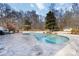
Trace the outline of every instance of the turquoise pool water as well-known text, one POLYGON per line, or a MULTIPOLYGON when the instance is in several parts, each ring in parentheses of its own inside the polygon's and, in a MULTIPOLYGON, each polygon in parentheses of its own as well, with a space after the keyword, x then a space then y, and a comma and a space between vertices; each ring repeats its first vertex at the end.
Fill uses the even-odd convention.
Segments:
POLYGON ((34 35, 37 40, 43 42, 54 44, 61 44, 66 42, 69 41, 69 37, 68 39, 67 37, 58 35, 48 34, 36 33, 34 35))

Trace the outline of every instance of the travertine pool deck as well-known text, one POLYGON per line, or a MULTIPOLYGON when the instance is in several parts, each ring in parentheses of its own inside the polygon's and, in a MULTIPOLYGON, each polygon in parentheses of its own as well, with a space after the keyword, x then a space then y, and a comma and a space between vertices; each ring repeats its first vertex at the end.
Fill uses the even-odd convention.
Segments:
POLYGON ((66 55, 61 53, 65 53, 64 52, 62 49, 63 49, 67 46, 69 42, 62 44, 53 44, 45 43, 37 41, 37 39, 32 35, 24 35, 21 33, 15 33, 17 34, 12 34, 8 35, 10 34, 6 35, 0 36, 0 56, 35 56, 33 55, 40 56, 48 56, 61 55, 66 55), (62 50, 63 52, 60 51, 62 50))

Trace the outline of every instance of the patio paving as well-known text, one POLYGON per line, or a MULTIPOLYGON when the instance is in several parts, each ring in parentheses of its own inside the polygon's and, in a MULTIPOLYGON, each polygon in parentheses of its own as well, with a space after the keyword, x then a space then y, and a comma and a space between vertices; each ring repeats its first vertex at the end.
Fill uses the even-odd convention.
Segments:
POLYGON ((51 56, 56 54, 57 53, 67 45, 68 44, 53 44, 45 43, 37 41, 37 39, 32 35, 24 35, 21 33, 17 33, 15 34, 11 34, 0 36, 0 56, 51 56))

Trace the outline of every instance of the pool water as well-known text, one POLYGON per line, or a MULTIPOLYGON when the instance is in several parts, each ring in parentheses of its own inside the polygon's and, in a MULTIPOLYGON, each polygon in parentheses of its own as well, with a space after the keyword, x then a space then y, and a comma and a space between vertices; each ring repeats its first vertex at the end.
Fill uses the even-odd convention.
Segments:
POLYGON ((61 44, 66 42, 69 41, 69 38, 64 36, 57 35, 51 34, 45 34, 39 33, 35 33, 34 35, 37 40, 43 42, 54 44, 61 44))

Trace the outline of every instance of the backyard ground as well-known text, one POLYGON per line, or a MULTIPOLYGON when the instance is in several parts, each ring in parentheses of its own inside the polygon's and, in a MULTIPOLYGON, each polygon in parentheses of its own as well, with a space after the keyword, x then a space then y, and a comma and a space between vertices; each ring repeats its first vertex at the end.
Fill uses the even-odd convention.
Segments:
MULTIPOLYGON (((17 33, 15 34, 11 34, 0 36, 0 55, 3 56, 30 56, 35 55, 40 56, 44 56, 48 55, 46 56, 59 55, 75 55, 75 54, 67 51, 65 50, 69 48, 70 47, 66 47, 69 43, 68 41, 68 43, 60 44, 53 44, 45 43, 37 41, 35 37, 34 36, 30 34, 31 35, 24 35, 21 33, 17 33), (65 47, 67 48, 65 49, 64 50, 65 47)), ((75 36, 72 36, 70 34, 70 36, 66 34, 65 36, 72 37, 70 38, 74 37, 76 40, 77 38, 78 40, 79 36, 76 36, 77 37, 75 38, 75 36)), ((73 41, 72 39, 71 41, 73 41)))

